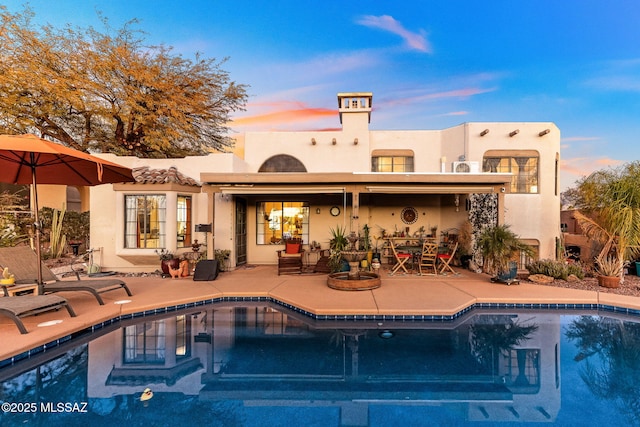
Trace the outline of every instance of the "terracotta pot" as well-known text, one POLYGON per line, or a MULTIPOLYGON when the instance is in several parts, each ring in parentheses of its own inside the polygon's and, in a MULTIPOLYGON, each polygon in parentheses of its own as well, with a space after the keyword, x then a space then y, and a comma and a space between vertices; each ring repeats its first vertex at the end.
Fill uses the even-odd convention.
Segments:
POLYGON ((177 258, 172 258, 174 259, 165 260, 161 260, 161 268, 163 273, 167 275, 171 274, 170 273, 169 270, 169 266, 171 266, 171 268, 175 269, 179 268, 179 263, 181 261, 177 258))
POLYGON ((601 275, 597 277, 599 285, 608 288, 618 288, 620 285, 620 277, 618 276, 603 276, 601 275))

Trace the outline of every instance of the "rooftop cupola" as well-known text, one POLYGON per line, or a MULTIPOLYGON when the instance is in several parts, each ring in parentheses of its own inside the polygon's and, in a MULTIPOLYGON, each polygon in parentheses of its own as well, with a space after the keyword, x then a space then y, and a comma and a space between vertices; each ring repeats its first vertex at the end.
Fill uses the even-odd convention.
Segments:
POLYGON ((372 92, 349 92, 345 93, 338 93, 337 97, 339 109, 340 121, 344 128, 349 124, 364 124, 365 128, 370 122, 372 107, 372 92))

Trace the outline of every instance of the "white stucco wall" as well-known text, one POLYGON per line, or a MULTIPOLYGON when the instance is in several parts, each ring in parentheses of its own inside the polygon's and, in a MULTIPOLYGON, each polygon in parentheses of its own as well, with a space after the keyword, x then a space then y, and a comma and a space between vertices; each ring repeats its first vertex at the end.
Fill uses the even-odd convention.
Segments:
MULTIPOLYGON (((252 132, 244 135, 244 160, 230 153, 180 159, 143 159, 105 155, 99 156, 128 167, 149 166, 155 169, 174 166, 182 173, 199 181, 201 172, 255 173, 269 157, 285 154, 295 157, 306 167, 307 172, 371 172, 371 153, 375 150, 413 150, 415 173, 452 174, 452 163, 463 159, 478 164, 481 171, 483 157, 488 150, 534 150, 539 153, 539 192, 535 194, 506 194, 503 209, 505 221, 520 238, 539 241, 541 258, 552 258, 555 254, 555 239, 560 234, 559 199, 556 165, 560 150, 560 130, 551 122, 495 123, 467 123, 441 130, 369 131, 367 123, 368 113, 343 114, 343 129, 334 131, 281 132, 252 132), (508 136, 515 129, 519 130, 518 135, 508 136), (490 131, 484 136, 479 135, 486 129, 490 131), (538 134, 548 128, 547 135, 538 134)), ((123 222, 124 216, 123 195, 130 191, 115 193, 111 184, 91 188, 91 246, 102 248, 100 263, 107 268, 122 271, 156 270, 158 261, 152 250, 124 250, 123 222), (147 257, 148 265, 129 262, 125 258, 134 254, 147 257)), ((380 227, 392 231, 397 226, 404 226, 395 212, 406 206, 413 206, 419 211, 419 220, 410 227, 412 232, 423 226, 438 225, 439 231, 458 226, 467 218, 464 209, 454 210, 449 194, 431 198, 428 205, 423 205, 413 196, 407 195, 397 199, 398 206, 361 206, 360 224, 368 223, 376 236, 380 227)), ((320 241, 324 248, 328 246, 328 229, 339 224, 351 227, 349 206, 338 218, 329 215, 330 205, 339 204, 334 201, 310 205, 310 241, 320 241)), ((234 197, 215 194, 215 248, 234 250, 234 197)), ((247 206, 248 244, 248 263, 276 263, 273 246, 256 244, 255 204, 247 206)), ((193 196, 194 224, 208 223, 209 195, 202 193, 193 196)), ((130 192, 141 193, 141 186, 133 186, 130 192)), ((168 239, 168 249, 175 250, 175 243, 168 239)), ((168 224, 167 236, 176 235, 168 224)), ((460 202, 464 207, 464 194, 460 202)))

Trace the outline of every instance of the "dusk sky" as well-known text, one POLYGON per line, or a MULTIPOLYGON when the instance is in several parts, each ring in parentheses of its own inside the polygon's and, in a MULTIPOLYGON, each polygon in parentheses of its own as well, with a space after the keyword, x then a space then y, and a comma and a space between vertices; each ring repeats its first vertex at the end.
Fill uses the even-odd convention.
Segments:
MULTIPOLYGON (((488 121, 509 122, 552 121, 560 128, 562 136, 562 188, 573 185, 576 179, 593 171, 640 158, 640 2, 633 0, 529 0, 475 1, 471 0, 413 1, 304 1, 191 0, 183 2, 136 0, 34 0, 29 3, 36 14, 36 24, 92 26, 104 31, 97 14, 99 10, 115 28, 136 17, 149 42, 174 46, 174 52, 191 59, 196 51, 207 57, 230 58, 223 66, 235 81, 250 85, 247 110, 234 116, 233 131, 338 129, 337 92, 374 92, 371 130, 442 129, 463 123, 488 121)), ((12 13, 22 10, 23 1, 2 1, 12 13)))

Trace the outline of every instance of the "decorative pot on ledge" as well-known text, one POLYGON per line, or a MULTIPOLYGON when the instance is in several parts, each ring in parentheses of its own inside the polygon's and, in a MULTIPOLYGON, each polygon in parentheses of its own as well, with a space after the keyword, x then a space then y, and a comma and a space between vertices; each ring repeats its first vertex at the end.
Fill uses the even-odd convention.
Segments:
POLYGON ((168 275, 170 274, 169 269, 170 266, 173 270, 179 268, 180 260, 177 258, 173 258, 171 259, 165 259, 161 260, 161 269, 164 275, 168 275))
POLYGON ((603 287, 610 288, 618 288, 620 285, 620 277, 618 276, 606 276, 600 275, 596 278, 598 279, 598 284, 603 287))

